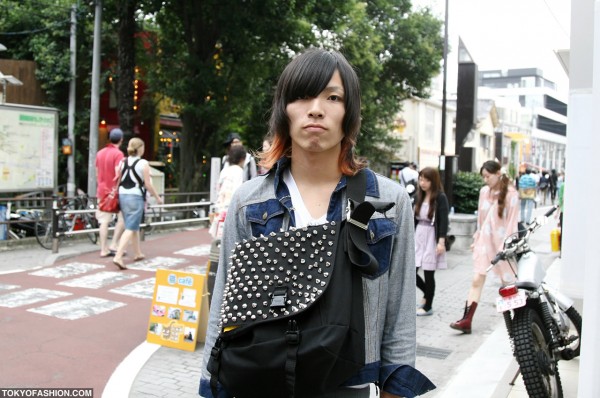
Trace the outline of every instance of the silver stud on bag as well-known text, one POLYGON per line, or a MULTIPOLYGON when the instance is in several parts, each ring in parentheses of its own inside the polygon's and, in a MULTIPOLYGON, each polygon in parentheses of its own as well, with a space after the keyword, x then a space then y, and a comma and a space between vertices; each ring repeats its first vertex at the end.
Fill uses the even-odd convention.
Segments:
POLYGON ((224 295, 225 299, 221 308, 221 325, 241 325, 260 320, 292 316, 306 309, 320 297, 327 287, 331 273, 323 270, 333 268, 334 261, 336 224, 332 223, 312 227, 294 228, 278 233, 274 232, 245 240, 235 246, 231 254, 224 295), (272 295, 275 290, 287 288, 287 298, 278 310, 269 310, 272 295))

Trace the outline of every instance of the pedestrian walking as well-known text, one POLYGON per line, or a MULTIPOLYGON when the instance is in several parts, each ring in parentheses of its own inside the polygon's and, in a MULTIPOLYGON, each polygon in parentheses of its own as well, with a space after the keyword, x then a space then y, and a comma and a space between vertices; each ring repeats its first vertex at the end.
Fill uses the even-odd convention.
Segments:
MULTIPOLYGON (((246 157, 244 162, 243 171, 243 181, 250 180, 258 175, 257 167, 255 158, 249 153, 246 153, 246 157)), ((226 139, 223 143, 227 153, 233 146, 243 145, 242 139, 239 134, 235 133, 229 133, 226 139)), ((222 169, 226 168, 230 163, 227 154, 222 157, 222 169)))
POLYGON ((551 204, 554 205, 555 202, 558 189, 558 175, 555 169, 552 169, 550 175, 549 180, 551 200, 551 204))
POLYGON ((538 186, 541 196, 540 200, 542 205, 545 206, 547 202, 548 194, 550 190, 550 175, 545 171, 541 171, 540 180, 539 178, 538 186))
MULTIPOLYGON (((365 297, 360 312, 365 318, 365 366, 332 391, 322 391, 310 397, 370 397, 370 383, 380 383, 382 398, 419 396, 434 387, 428 379, 415 369, 416 335, 413 213, 407 193, 399 184, 368 169, 355 154, 355 147, 361 124, 359 80, 354 70, 340 52, 312 48, 291 61, 280 76, 275 93, 270 120, 270 132, 273 138, 272 146, 263 156, 260 163, 271 170, 267 175, 257 177, 243 184, 233 196, 225 223, 220 259, 226 259, 239 242, 252 241, 279 231, 310 226, 314 228, 346 219, 348 179, 360 171, 366 178, 366 200, 393 202, 392 208, 368 221, 364 237, 374 244, 370 250, 378 263, 378 272, 370 277, 362 276, 360 286, 365 297)), ((221 260, 216 279, 203 358, 200 396, 214 397, 207 365, 216 348, 214 343, 223 330, 220 326, 222 302, 230 298, 223 296, 228 271, 233 265, 221 260)), ((303 277, 286 261, 280 267, 287 267, 289 278, 303 277)), ((231 397, 221 384, 215 382, 213 386, 219 397, 231 397)), ((283 366, 267 370, 273 375, 287 374, 283 366)), ((247 391, 247 396, 264 396, 260 390, 247 391)), ((307 253, 299 255, 302 261, 312 261, 307 253)), ((314 357, 315 368, 326 356, 314 357)), ((257 358, 249 357, 247 363, 260 363, 257 358)), ((362 346, 355 346, 354 350, 362 350, 362 346)))
POLYGON ((129 141, 127 151, 129 156, 122 160, 120 170, 119 203, 124 218, 125 226, 125 230, 120 238, 117 250, 113 259, 113 263, 121 269, 127 269, 123 262, 123 256, 127 245, 131 242, 134 255, 133 261, 142 261, 145 257, 141 251, 139 231, 144 213, 146 194, 146 190, 155 198, 158 204, 162 204, 163 200, 158 194, 153 185, 150 175, 150 167, 147 161, 142 158, 145 148, 144 142, 140 138, 134 137, 129 141))
POLYGON ((423 300, 416 312, 416 316, 427 316, 433 314, 432 304, 435 293, 435 270, 447 268, 445 239, 447 235, 449 223, 449 206, 447 198, 443 191, 440 175, 437 169, 430 167, 426 167, 419 172, 417 195, 415 203, 415 256, 417 273, 416 278, 417 286, 424 294, 423 300), (419 276, 419 269, 423 269, 424 279, 419 276))
POLYGON ((216 239, 221 239, 222 235, 222 225, 224 222, 231 199, 236 190, 242 185, 244 172, 243 168, 246 157, 246 149, 241 145, 236 145, 231 147, 228 153, 228 166, 221 170, 217 187, 217 197, 209 231, 212 237, 216 239))
MULTIPOLYGON (((503 244, 506 238, 518 230, 519 202, 518 194, 501 167, 499 163, 493 160, 489 160, 482 165, 480 172, 486 185, 480 191, 477 218, 477 229, 473 237, 474 239, 472 246, 474 271, 473 278, 465 306, 463 317, 459 320, 450 324, 450 327, 470 335, 472 328, 472 320, 484 286, 489 265, 503 244)), ((492 270, 504 283, 514 280, 514 275, 509 264, 505 261, 500 261, 492 270)))
MULTIPOLYGON (((123 141, 123 133, 121 129, 115 128, 110 131, 109 136, 109 143, 97 153, 95 163, 97 179, 97 193, 98 203, 102 202, 104 198, 108 195, 117 182, 117 168, 124 157, 123 153, 119 148, 123 141)), ((123 213, 118 214, 117 222, 114 229, 111 243, 108 245, 109 225, 113 220, 114 213, 105 211, 100 208, 96 212, 96 217, 99 224, 99 234, 100 256, 105 257, 114 256, 116 252, 119 239, 124 230, 123 213)))
POLYGON ((524 174, 519 178, 518 183, 518 189, 520 201, 520 220, 527 224, 531 223, 531 219, 533 211, 535 205, 536 191, 536 183, 534 179, 531 174, 531 169, 527 168, 524 174))

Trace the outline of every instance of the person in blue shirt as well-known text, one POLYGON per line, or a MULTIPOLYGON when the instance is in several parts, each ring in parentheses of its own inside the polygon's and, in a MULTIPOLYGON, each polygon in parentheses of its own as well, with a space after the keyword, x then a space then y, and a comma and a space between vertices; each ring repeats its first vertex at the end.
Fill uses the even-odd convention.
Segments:
POLYGON ((529 224, 531 221, 532 214, 535 203, 536 193, 536 187, 537 185, 535 180, 531 174, 531 169, 527 168, 525 173, 519 178, 518 183, 518 187, 520 202, 520 209, 521 221, 527 224, 529 224))
MULTIPOLYGON (((355 149, 361 125, 361 108, 359 80, 353 68, 340 52, 311 48, 299 55, 288 64, 279 79, 274 96, 269 128, 273 140, 270 149, 261 154, 260 164, 269 169, 268 173, 245 182, 234 194, 225 223, 204 351, 199 394, 204 397, 213 398, 207 364, 218 334, 221 304, 229 265, 226 260, 237 242, 295 227, 321 224, 333 221, 340 222, 346 215, 346 178, 365 168, 367 180, 365 201, 395 202, 394 207, 383 214, 377 213, 370 219, 365 232, 371 253, 377 258, 379 270, 372 276, 363 275, 365 327, 365 367, 330 394, 324 393, 313 398, 338 397, 369 397, 371 384, 376 383, 381 388, 381 398, 413 397, 421 395, 436 387, 415 368, 416 344, 414 223, 411 203, 406 190, 397 183, 366 168, 365 161, 356 156, 355 149)), ((216 397, 231 397, 219 383, 216 397)), ((260 397, 260 391, 251 391, 250 395, 260 397)))

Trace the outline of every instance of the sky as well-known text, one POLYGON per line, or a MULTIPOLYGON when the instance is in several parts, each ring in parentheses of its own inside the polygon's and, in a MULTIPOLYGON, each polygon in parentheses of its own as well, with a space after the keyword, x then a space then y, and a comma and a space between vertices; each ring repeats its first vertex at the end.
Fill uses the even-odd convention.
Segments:
MULTIPOLYGON (((542 69, 544 77, 556 83, 561 94, 568 96, 568 78, 554 52, 559 49, 568 49, 570 45, 570 18, 571 0, 449 0, 449 18, 448 25, 450 50, 448 58, 447 92, 456 93, 456 84, 458 39, 459 35, 480 70, 498 69, 537 68, 542 69)), ((444 19, 445 0, 412 0, 413 7, 430 6, 437 17, 444 19)))

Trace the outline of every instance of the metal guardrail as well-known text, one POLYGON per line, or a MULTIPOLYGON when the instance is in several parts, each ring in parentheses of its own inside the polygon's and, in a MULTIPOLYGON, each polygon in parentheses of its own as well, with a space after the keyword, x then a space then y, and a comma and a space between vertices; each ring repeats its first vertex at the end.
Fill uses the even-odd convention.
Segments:
MULTIPOLYGON (((85 228, 80 230, 66 231, 58 231, 58 220, 60 215, 94 213, 98 210, 94 209, 68 210, 61 209, 58 205, 58 201, 54 200, 52 204, 52 229, 54 233, 52 245, 52 253, 58 253, 59 239, 62 236, 68 236, 92 233, 98 233, 100 228, 85 228)), ((164 209, 185 208, 192 210, 202 207, 210 208, 213 203, 209 201, 155 205, 148 206, 149 209, 160 209, 156 217, 160 219, 167 217, 162 210, 164 209)), ((143 242, 145 238, 144 230, 149 227, 165 225, 171 225, 188 223, 205 222, 210 220, 208 216, 204 217, 197 217, 174 220, 163 220, 149 223, 143 222, 140 225, 140 238, 143 242)), ((109 231, 114 230, 114 227, 110 227, 109 231)), ((206 210, 205 214, 209 214, 206 210)))

